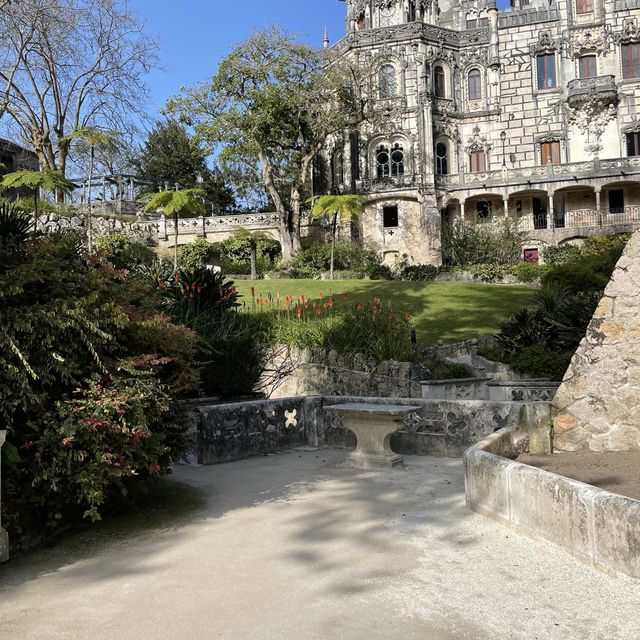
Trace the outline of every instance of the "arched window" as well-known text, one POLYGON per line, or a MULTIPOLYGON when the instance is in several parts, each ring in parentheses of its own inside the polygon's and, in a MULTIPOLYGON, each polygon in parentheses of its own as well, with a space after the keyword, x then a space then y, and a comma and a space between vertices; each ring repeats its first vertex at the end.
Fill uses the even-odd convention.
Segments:
POLYGON ((400 176, 404 175, 405 171, 404 151, 400 144, 395 144, 392 149, 391 154, 391 176, 400 176))
POLYGON ((334 187, 340 186, 344 184, 344 172, 343 153, 339 151, 335 153, 333 161, 333 167, 334 187))
POLYGON ((403 176, 405 173, 405 156, 403 148, 398 142, 391 146, 391 149, 385 145, 380 145, 376 152, 376 173, 378 178, 394 177, 403 176))
POLYGON ((378 178, 382 178, 389 177, 390 173, 390 156, 389 151, 387 146, 381 145, 378 149, 376 153, 377 175, 378 178))
POLYGON ((440 142, 436 144, 436 174, 441 175, 445 175, 449 174, 448 146, 445 142, 440 142))
POLYGON ((482 90, 481 75, 480 70, 476 69, 472 69, 468 75, 468 94, 469 100, 480 100, 482 97, 482 90))
POLYGON ((381 67, 379 71, 379 90, 381 98, 388 98, 395 97, 397 94, 396 72, 394 66, 389 64, 381 67))
POLYGON ((443 66, 437 65, 434 69, 433 75, 434 89, 435 96, 441 98, 446 98, 446 77, 445 72, 443 66))

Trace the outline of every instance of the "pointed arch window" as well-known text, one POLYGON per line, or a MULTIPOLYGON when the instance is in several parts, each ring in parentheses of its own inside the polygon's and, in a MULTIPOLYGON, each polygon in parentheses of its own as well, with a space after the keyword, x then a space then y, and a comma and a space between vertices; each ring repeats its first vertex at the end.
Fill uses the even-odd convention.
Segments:
POLYGON ((391 176, 396 177, 404 175, 405 171, 405 160, 403 148, 400 144, 396 143, 393 147, 391 151, 390 162, 391 160, 391 176))
POLYGON ((396 71, 394 65, 386 64, 380 68, 378 76, 379 92, 381 98, 391 98, 397 96, 397 88, 396 71))
POLYGON ((390 176, 390 155, 389 150, 387 146, 381 145, 378 149, 376 153, 377 175, 378 179, 390 176))
POLYGON ((472 69, 468 74, 467 78, 468 82, 468 94, 469 100, 480 100, 482 97, 482 85, 481 74, 479 69, 472 69))
POLYGON ((441 175, 449 175, 449 150, 448 145, 444 142, 438 142, 436 145, 436 174, 441 175))
POLYGON ((441 98, 446 98, 446 75, 444 69, 440 64, 434 67, 433 77, 434 87, 434 93, 436 97, 441 98))

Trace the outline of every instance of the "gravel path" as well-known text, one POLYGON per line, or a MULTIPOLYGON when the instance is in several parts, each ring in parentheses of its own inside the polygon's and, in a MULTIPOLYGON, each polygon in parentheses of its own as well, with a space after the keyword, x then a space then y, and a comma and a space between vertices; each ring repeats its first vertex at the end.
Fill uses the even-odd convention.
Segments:
POLYGON ((133 526, 127 519, 68 538, 52 549, 39 551, 0 567, 0 639, 5 640, 137 639, 332 640, 394 639, 413 640, 631 640, 640 637, 640 583, 599 573, 550 544, 524 537, 465 509, 461 460, 410 457, 404 470, 381 473, 357 472, 342 465, 346 452, 325 450, 318 452, 296 452, 213 467, 178 467, 174 479, 185 484, 185 507, 177 517, 133 526))

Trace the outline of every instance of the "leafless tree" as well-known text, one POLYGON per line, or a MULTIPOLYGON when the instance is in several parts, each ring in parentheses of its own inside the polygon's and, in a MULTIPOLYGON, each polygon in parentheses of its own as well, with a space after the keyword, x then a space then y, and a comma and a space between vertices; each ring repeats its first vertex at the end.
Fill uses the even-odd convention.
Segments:
POLYGON ((89 126, 124 132, 130 129, 144 114, 147 92, 145 76, 157 62, 157 42, 145 33, 143 24, 129 9, 125 0, 21 0, 2 7, 0 18, 0 81, 7 86, 3 112, 24 142, 34 147, 42 167, 66 173, 74 131, 89 126))

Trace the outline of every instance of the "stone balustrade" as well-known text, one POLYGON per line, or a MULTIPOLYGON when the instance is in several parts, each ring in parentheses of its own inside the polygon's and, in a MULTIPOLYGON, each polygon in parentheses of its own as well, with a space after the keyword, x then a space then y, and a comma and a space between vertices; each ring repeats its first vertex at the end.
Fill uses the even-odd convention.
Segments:
MULTIPOLYGON (((8 535, 6 531, 2 528, 1 515, 2 512, 1 507, 1 485, 0 488, 0 563, 6 562, 8 560, 9 552, 9 546, 8 535)), ((0 431, 0 451, 5 441, 6 437, 6 431, 0 431)), ((0 472, 1 470, 1 457, 0 459, 0 472)))

